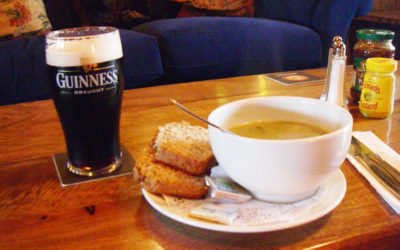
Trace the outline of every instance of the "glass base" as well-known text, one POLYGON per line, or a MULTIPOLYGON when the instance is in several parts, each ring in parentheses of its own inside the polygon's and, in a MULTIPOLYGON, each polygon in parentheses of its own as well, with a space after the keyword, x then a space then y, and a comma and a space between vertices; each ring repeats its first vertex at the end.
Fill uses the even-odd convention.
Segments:
POLYGON ((84 176, 72 173, 67 167, 68 165, 68 157, 66 152, 58 153, 52 156, 53 161, 61 186, 64 187, 90 182, 96 181, 122 176, 128 175, 132 174, 135 164, 135 160, 125 146, 121 144, 121 149, 122 153, 120 161, 121 162, 120 166, 114 171, 108 174, 101 175, 89 177, 90 176, 84 176))
POLYGON ((120 157, 113 163, 103 168, 95 170, 91 170, 90 167, 77 167, 73 165, 69 162, 67 163, 67 167, 69 171, 75 174, 83 176, 90 176, 90 177, 94 176, 98 176, 110 173, 114 171, 120 167, 121 165, 122 153, 121 151, 120 157))

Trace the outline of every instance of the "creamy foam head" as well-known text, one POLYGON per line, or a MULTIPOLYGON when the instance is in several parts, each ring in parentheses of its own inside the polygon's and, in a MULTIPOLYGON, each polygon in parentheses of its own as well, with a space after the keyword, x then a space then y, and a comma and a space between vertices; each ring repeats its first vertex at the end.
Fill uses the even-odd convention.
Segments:
POLYGON ((48 65, 60 67, 69 67, 93 64, 114 60, 122 57, 123 55, 120 37, 118 29, 107 27, 87 27, 83 28, 69 29, 52 32, 46 36, 46 61, 48 65), (88 29, 90 33, 87 33, 88 29))

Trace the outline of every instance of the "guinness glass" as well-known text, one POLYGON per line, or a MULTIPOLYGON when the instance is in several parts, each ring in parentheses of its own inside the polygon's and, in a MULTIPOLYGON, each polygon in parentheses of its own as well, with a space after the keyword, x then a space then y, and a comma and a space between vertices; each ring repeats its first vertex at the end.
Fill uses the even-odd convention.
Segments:
POLYGON ((68 169, 72 172, 79 175, 94 176, 112 172, 121 165, 121 153, 119 137, 119 129, 120 113, 124 83, 119 61, 123 57, 119 31, 111 27, 85 27, 60 30, 49 33, 46 37, 46 61, 48 66, 49 80, 54 102, 63 129, 67 147, 68 159, 68 169))

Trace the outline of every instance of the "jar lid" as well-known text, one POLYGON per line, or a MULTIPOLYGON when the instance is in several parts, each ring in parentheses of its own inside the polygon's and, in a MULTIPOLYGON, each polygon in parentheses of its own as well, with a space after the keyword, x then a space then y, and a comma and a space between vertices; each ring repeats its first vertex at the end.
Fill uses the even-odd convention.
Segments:
POLYGON ((395 33, 394 32, 390 30, 378 29, 361 29, 356 31, 356 37, 360 39, 373 40, 390 40, 394 38, 395 37, 395 33))
POLYGON ((393 59, 378 57, 374 57, 372 58, 368 58, 366 61, 366 67, 367 71, 371 71, 381 73, 391 73, 397 70, 397 61, 393 59))

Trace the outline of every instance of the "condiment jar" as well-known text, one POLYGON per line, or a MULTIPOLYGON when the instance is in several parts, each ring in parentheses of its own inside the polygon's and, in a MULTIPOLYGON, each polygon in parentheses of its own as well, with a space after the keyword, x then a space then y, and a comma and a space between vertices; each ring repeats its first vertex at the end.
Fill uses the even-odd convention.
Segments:
POLYGON ((377 57, 373 58, 366 59, 366 71, 364 78, 362 90, 360 98, 359 109, 364 116, 370 118, 386 118, 392 113, 393 109, 394 101, 395 79, 394 73, 397 68, 397 61, 392 59, 377 57))
POLYGON ((365 60, 368 58, 375 57, 394 58, 395 54, 395 48, 392 43, 395 33, 389 30, 375 29, 362 29, 356 31, 356 36, 358 40, 353 49, 353 66, 356 72, 353 86, 351 88, 351 95, 354 102, 359 102, 360 98, 360 95, 363 83, 363 78, 365 71, 365 60))

